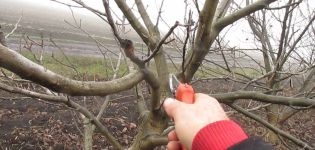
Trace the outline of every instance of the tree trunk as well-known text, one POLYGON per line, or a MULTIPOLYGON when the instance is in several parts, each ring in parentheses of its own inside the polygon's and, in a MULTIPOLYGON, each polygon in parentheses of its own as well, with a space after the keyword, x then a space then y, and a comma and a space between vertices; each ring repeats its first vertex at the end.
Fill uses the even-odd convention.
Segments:
POLYGON ((93 135, 95 127, 94 126, 90 121, 88 118, 84 117, 83 116, 84 130, 84 150, 92 150, 93 144, 93 135))
MULTIPOLYGON (((276 104, 271 104, 273 105, 268 106, 266 110, 267 110, 267 118, 269 123, 275 125, 273 126, 279 127, 279 116, 280 116, 279 112, 279 108, 280 106, 276 104)), ((278 145, 279 143, 280 142, 277 134, 270 130, 268 130, 268 134, 267 135, 268 141, 272 143, 274 145, 278 145)))
POLYGON ((166 117, 163 117, 163 115, 153 115, 152 113, 148 112, 144 114, 143 119, 142 119, 138 129, 139 129, 134 141, 133 142, 132 146, 128 149, 131 150, 144 150, 153 149, 158 146, 163 145, 165 145, 167 142, 167 138, 161 142, 156 142, 152 141, 152 136, 160 136, 163 131, 166 127, 167 123, 167 121, 166 117), (159 118, 154 118, 157 117, 159 118))

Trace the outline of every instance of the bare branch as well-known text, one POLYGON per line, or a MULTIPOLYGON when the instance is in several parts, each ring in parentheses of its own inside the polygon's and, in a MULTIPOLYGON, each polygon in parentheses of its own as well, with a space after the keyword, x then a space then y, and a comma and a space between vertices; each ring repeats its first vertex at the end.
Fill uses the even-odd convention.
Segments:
POLYGON ((214 31, 213 31, 211 25, 212 27, 213 20, 218 2, 220 1, 216 0, 207 0, 205 3, 203 8, 201 12, 200 11, 197 33, 195 39, 194 45, 193 46, 193 50, 188 53, 186 60, 190 60, 185 63, 186 68, 185 73, 185 77, 187 81, 190 81, 197 70, 201 64, 204 58, 208 52, 210 47, 213 42, 213 41, 218 34, 220 32, 214 31))
POLYGON ((80 81, 74 80, 64 77, 49 70, 29 60, 18 53, 4 46, 0 45, 0 66, 14 72, 23 78, 30 80, 43 86, 58 92, 66 93, 70 95, 98 95, 100 96, 121 91, 132 88, 134 86, 143 79, 143 73, 134 71, 127 75, 121 78, 110 81, 103 82, 85 81, 80 81))
POLYGON ((142 147, 154 147, 158 146, 165 145, 168 143, 168 139, 167 136, 166 136, 153 135, 149 136, 143 144, 142 147))
MULTIPOLYGON (((100 108, 99 112, 96 118, 99 120, 105 111, 107 107, 107 105, 108 105, 111 98, 111 96, 109 95, 107 95, 101 107, 100 108)), ((120 57, 122 57, 122 53, 119 53, 119 56, 118 61, 116 65, 116 66, 113 71, 114 73, 112 78, 113 80, 116 79, 117 75, 121 62, 122 58, 120 57)))
POLYGON ((296 5, 298 5, 304 0, 300 0, 298 1, 293 3, 278 7, 266 7, 267 10, 274 10, 281 9, 289 7, 296 5))
POLYGON ((154 24, 152 22, 142 2, 142 0, 135 0, 138 10, 140 14, 145 25, 150 33, 156 32, 155 31, 154 24))
POLYGON ((158 28, 158 25, 162 14, 162 10, 164 2, 164 0, 162 0, 158 13, 158 16, 156 22, 155 27, 158 28))
POLYGON ((138 65, 139 68, 143 68, 144 66, 144 65, 143 61, 138 58, 135 54, 135 49, 132 41, 127 39, 122 39, 120 36, 113 19, 111 13, 110 7, 109 6, 109 2, 107 0, 103 0, 103 4, 107 15, 107 19, 109 24, 110 25, 114 35, 118 41, 121 47, 122 48, 123 48, 125 55, 133 62, 138 65))
POLYGON ((52 1, 66 6, 76 8, 84 8, 81 6, 72 5, 67 3, 61 2, 57 0, 50 0, 52 1))
POLYGON ((232 14, 222 18, 217 21, 213 26, 219 30, 221 30, 225 27, 242 18, 256 11, 267 7, 267 5, 277 0, 260 0, 256 2, 241 9, 232 14))
MULTIPOLYGON (((133 13, 131 9, 128 6, 124 0, 115 0, 116 3, 121 10, 124 14, 125 16, 128 20, 131 25, 142 39, 147 45, 149 41, 149 34, 148 32, 142 24, 141 24, 133 13)), ((105 0, 103 0, 104 3, 105 0)))
POLYGON ((165 36, 161 39, 159 43, 153 51, 151 55, 142 62, 146 63, 149 62, 159 51, 161 47, 165 42, 168 37, 172 34, 174 30, 179 24, 179 23, 177 20, 176 22, 169 30, 165 36))
POLYGON ((306 32, 313 23, 315 20, 315 13, 303 30, 297 38, 293 44, 290 48, 289 50, 284 57, 280 63, 279 67, 282 68, 282 67, 286 61, 287 59, 295 48, 296 48, 296 46, 302 39, 302 38, 306 32))
POLYGON ((249 91, 236 91, 238 92, 233 92, 218 94, 211 94, 210 96, 214 97, 223 103, 232 103, 236 100, 241 99, 252 99, 258 101, 269 103, 291 106, 310 107, 315 108, 315 100, 306 98, 299 98, 289 97, 279 96, 269 95, 257 92, 249 91))
POLYGON ((188 22, 187 20, 188 26, 186 28, 186 36, 185 40, 183 44, 182 53, 183 53, 182 58, 182 63, 181 65, 182 71, 181 75, 182 74, 183 81, 186 81, 185 72, 185 59, 186 55, 187 47, 188 40, 190 36, 190 30, 192 22, 192 12, 191 10, 189 11, 188 22))
MULTIPOLYGON (((284 42, 286 35, 287 37, 286 33, 288 33, 285 31, 289 30, 286 28, 288 28, 287 21, 288 23, 289 14, 292 12, 288 9, 290 9, 290 7, 287 7, 285 11, 285 12, 282 22, 282 26, 281 30, 282 30, 281 32, 279 44, 277 56, 276 60, 279 62, 280 62, 281 56, 283 56, 285 52, 283 47, 284 47, 285 44, 288 44, 284 42)), ((292 3, 292 0, 289 0, 288 4, 292 3)))
POLYGON ((224 0, 220 1, 220 2, 217 8, 214 20, 216 21, 218 19, 224 17, 226 13, 229 8, 230 4, 231 4, 232 0, 224 0))
POLYGON ((200 14, 200 12, 201 12, 199 7, 198 0, 193 0, 193 2, 197 10, 198 14, 200 14))
POLYGON ((81 6, 73 5, 67 3, 61 2, 57 0, 49 0, 66 6, 68 6, 70 8, 83 8, 88 10, 96 15, 104 21, 107 22, 104 18, 105 15, 106 17, 106 14, 102 12, 87 5, 82 1, 80 0, 71 0, 74 2, 78 4, 79 5, 81 6))
POLYGON ((21 15, 14 27, 11 31, 11 32, 6 35, 5 37, 6 39, 13 34, 16 30, 23 16, 24 15, 21 15))
POLYGON ((249 112, 242 108, 236 105, 231 104, 229 106, 241 113, 245 115, 245 116, 257 121, 258 122, 262 124, 266 127, 271 130, 277 134, 278 134, 285 137, 299 146, 303 148, 311 149, 315 149, 314 148, 310 146, 306 143, 297 138, 294 137, 288 133, 280 129, 264 120, 265 119, 260 118, 254 114, 250 112, 249 112))
POLYGON ((145 101, 142 90, 141 86, 138 84, 135 88, 135 93, 137 96, 137 106, 140 116, 141 117, 145 116, 147 112, 148 113, 149 112, 147 107, 145 101))
POLYGON ((96 14, 98 14, 102 16, 106 16, 107 15, 103 12, 100 12, 100 11, 89 6, 84 3, 83 1, 79 0, 71 0, 74 2, 80 5, 84 8, 96 14))
POLYGON ((242 89, 246 89, 250 84, 257 81, 267 77, 274 73, 274 71, 271 71, 267 73, 254 79, 253 79, 247 83, 243 88, 242 86, 242 89))

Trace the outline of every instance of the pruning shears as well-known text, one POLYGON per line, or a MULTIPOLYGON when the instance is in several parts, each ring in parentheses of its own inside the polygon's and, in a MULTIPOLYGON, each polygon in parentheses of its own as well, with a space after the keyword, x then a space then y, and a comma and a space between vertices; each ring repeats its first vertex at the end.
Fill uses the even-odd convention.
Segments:
MULTIPOLYGON (((195 99, 194 98, 195 93, 193 88, 190 84, 186 83, 181 83, 174 74, 170 74, 169 77, 169 81, 170 89, 172 93, 175 97, 177 100, 190 104, 194 103, 195 99)), ((181 145, 181 150, 186 150, 184 146, 185 145, 181 145)))
POLYGON ((186 83, 181 83, 174 74, 170 74, 169 77, 169 81, 170 89, 172 93, 175 97, 178 100, 187 103, 191 104, 194 103, 194 97, 195 93, 193 88, 190 84, 186 83))

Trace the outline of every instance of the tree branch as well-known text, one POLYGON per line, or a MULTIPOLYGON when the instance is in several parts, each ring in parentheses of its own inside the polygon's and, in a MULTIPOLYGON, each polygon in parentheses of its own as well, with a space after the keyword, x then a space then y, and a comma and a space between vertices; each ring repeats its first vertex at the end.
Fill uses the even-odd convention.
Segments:
POLYGON ((142 86, 141 86, 138 84, 135 88, 135 93, 137 96, 137 106, 139 113, 140 118, 141 118, 147 114, 149 112, 145 102, 144 96, 143 95, 142 86))
POLYGON ((282 67, 292 52, 294 49, 295 51, 296 46, 302 39, 302 38, 306 32, 313 23, 315 20, 315 14, 314 14, 307 25, 305 27, 298 37, 294 42, 292 46, 290 47, 289 51, 285 54, 284 58, 280 61, 280 63, 279 67, 282 68, 282 67))
POLYGON ((203 8, 199 15, 199 20, 197 32, 195 39, 195 41, 191 51, 188 54, 186 60, 190 60, 185 63, 186 68, 185 73, 185 77, 188 83, 190 81, 197 70, 201 64, 204 58, 208 52, 210 47, 213 42, 214 38, 218 35, 218 32, 212 30, 212 26, 213 20, 218 2, 220 1, 218 0, 207 0, 205 3, 203 8))
POLYGON ((236 105, 231 104, 230 107, 243 114, 247 117, 248 117, 262 124, 266 127, 271 130, 277 134, 281 135, 281 136, 285 137, 299 146, 303 148, 311 149, 315 149, 314 148, 310 146, 306 143, 302 141, 301 140, 294 137, 288 133, 284 131, 269 123, 261 118, 260 118, 254 114, 250 112, 249 112, 242 108, 236 105))
POLYGON ((225 27, 242 18, 258 10, 265 8, 271 3, 277 0, 260 0, 256 2, 241 9, 232 14, 218 20, 213 26, 219 30, 221 30, 225 27))
POLYGON ((167 136, 160 136, 156 135, 152 135, 148 137, 147 138, 145 141, 141 146, 144 147, 154 147, 158 146, 165 145, 168 143, 168 139, 167 136))
POLYGON ((174 30, 179 24, 179 23, 177 20, 174 25, 170 28, 166 35, 163 37, 155 48, 150 56, 144 60, 144 63, 146 63, 150 61, 159 51, 161 47, 164 43, 167 38, 172 34, 174 30))
MULTIPOLYGON (((84 8, 98 15, 105 16, 106 16, 106 14, 97 10, 98 9, 95 9, 85 4, 83 1, 79 0, 71 0, 74 2, 82 6, 82 8, 84 8)), ((57 2, 59 1, 53 0, 51 1, 55 1, 57 2)), ((73 7, 72 5, 71 7, 73 7)))
POLYGON ((5 38, 6 39, 13 34, 16 30, 23 16, 24 15, 21 15, 14 27, 11 31, 11 32, 6 35, 5 38))
MULTIPOLYGON (((132 41, 127 39, 122 39, 119 35, 115 25, 109 8, 109 4, 107 0, 103 0, 103 2, 107 15, 108 21, 113 31, 115 36, 119 42, 124 51, 126 56, 134 63, 138 66, 140 70, 143 74, 144 79, 150 86, 152 90, 151 99, 151 110, 152 112, 158 109, 159 108, 161 92, 160 89, 160 84, 159 82, 152 71, 151 71, 145 66, 145 62, 139 59, 135 54, 135 48, 132 41)), ((160 46, 161 46, 169 35, 163 39, 162 38, 161 44, 160 46)), ((159 47, 158 48, 157 50, 161 48, 159 47)))
POLYGON ((298 1, 293 3, 278 7, 271 7, 273 8, 269 7, 266 7, 267 10, 276 10, 285 8, 297 5, 298 5, 304 0, 300 0, 298 1))
POLYGON ((258 101, 269 103, 291 106, 310 107, 315 108, 315 100, 313 99, 303 98, 299 98, 289 97, 279 96, 269 95, 257 92, 249 91, 238 91, 236 92, 232 92, 220 94, 212 94, 209 96, 215 97, 219 102, 224 103, 232 103, 236 100, 241 99, 252 99, 258 101))
POLYGON ((133 13, 131 9, 128 6, 124 0, 115 0, 116 3, 125 16, 128 20, 131 25, 142 39, 147 45, 149 41, 149 34, 143 25, 141 24, 133 13))
POLYGON ((94 95, 103 96, 108 94, 115 93, 131 88, 141 81, 144 77, 142 73, 137 71, 134 71, 127 75, 121 78, 109 81, 104 82, 84 81, 79 81, 64 77, 49 70, 33 62, 16 52, 4 46, 0 45, 0 66, 9 70, 15 73, 21 77, 32 81, 50 89, 57 92, 65 93, 71 95, 75 96, 83 95, 87 96, 90 95, 94 95))
POLYGON ((217 21, 217 19, 224 17, 226 13, 229 8, 229 7, 231 4, 232 0, 221 0, 219 4, 216 11, 214 21, 217 21))
POLYGON ((142 2, 142 0, 135 0, 135 2, 137 6, 138 10, 145 25, 150 33, 156 32, 155 31, 154 24, 152 22, 142 2))

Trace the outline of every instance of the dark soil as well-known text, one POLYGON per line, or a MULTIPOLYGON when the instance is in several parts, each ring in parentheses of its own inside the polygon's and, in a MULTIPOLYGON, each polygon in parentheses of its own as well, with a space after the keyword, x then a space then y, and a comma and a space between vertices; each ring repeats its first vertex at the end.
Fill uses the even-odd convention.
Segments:
MULTIPOLYGON (((82 119, 78 113, 61 104, 53 104, 33 99, 23 97, 23 96, 0 91, 0 150, 13 149, 30 150, 51 149, 49 150, 78 149, 83 149, 83 136, 82 138, 83 128, 82 119)), ((101 121, 119 141, 124 146, 130 145, 137 131, 138 119, 138 114, 135 103, 135 98, 132 90, 113 95, 113 101, 111 101, 109 106, 101 121)), ((290 119, 284 123, 284 130, 288 131, 293 135, 311 144, 315 142, 315 110, 306 110, 296 114, 290 119)), ((235 90, 239 85, 220 80, 199 82, 193 85, 197 92, 211 93, 215 93, 235 90)), ((264 136, 267 130, 258 123, 243 116, 243 115, 231 112, 232 110, 226 106, 224 106, 234 120, 241 124, 250 135, 264 136)), ((86 97, 85 103, 91 111, 95 114, 104 101, 105 97, 86 97)), ((112 149, 103 136, 96 130, 94 137, 93 135, 94 143, 93 149, 112 149)), ((81 104, 84 105, 83 97, 72 97, 72 99, 81 104)), ((264 114, 261 111, 255 111, 254 113, 264 114)), ((284 139, 284 143, 289 141, 284 139)), ((241 102, 240 105, 245 104, 241 102)))
MULTIPOLYGON (((24 98, 19 95, 0 91, 1 98, 0 103, 0 149, 20 149, 24 150, 49 149, 82 149, 83 138, 82 137, 83 129, 82 120, 79 114, 61 104, 52 104, 33 99, 24 98)), ((137 118, 138 114, 135 108, 135 102, 131 91, 125 91, 127 92, 119 93, 114 95, 115 98, 124 97, 123 99, 118 99, 110 102, 108 109, 101 119, 102 122, 124 146, 129 145, 136 132, 137 124, 137 118)), ((86 97, 86 104, 90 110, 96 114, 97 111, 102 104, 105 98, 103 97, 86 97)), ((103 136, 96 130, 94 137, 94 149, 110 149, 110 147, 103 136)), ((75 101, 81 103, 83 106, 83 97, 74 97, 75 101)))

